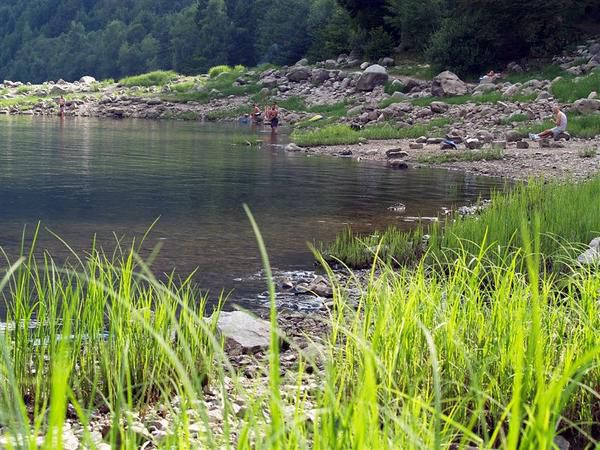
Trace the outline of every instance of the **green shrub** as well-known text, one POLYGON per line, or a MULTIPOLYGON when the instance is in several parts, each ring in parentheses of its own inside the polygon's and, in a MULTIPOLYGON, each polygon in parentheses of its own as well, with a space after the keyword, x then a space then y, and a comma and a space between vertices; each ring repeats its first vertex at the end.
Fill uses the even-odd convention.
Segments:
POLYGON ((591 158, 595 157, 598 153, 597 149, 592 147, 588 147, 579 151, 578 154, 581 158, 591 158))
POLYGON ((233 70, 230 66, 226 65, 219 65, 213 67, 209 69, 208 74, 210 78, 215 78, 221 74, 224 73, 228 73, 233 71, 233 70))
POLYGON ((172 81, 177 78, 178 74, 172 71, 153 71, 153 72, 125 78, 121 79, 119 83, 125 86, 131 87, 136 86, 146 87, 155 86, 162 86, 172 81))

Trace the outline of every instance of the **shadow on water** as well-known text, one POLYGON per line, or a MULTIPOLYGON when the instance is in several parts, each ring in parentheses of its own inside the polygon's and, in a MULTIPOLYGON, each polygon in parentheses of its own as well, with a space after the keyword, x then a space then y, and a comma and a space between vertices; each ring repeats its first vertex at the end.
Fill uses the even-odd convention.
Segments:
MULTIPOLYGON (((157 276, 174 271, 184 277, 196 269, 194 279, 215 298, 218 292, 234 290, 231 300, 252 308, 256 294, 264 289, 264 281, 256 276, 261 265, 252 230, 242 208, 244 203, 249 205, 260 227, 276 270, 301 270, 312 267, 313 261, 306 242, 331 239, 349 223, 360 232, 395 224, 410 227, 411 223, 402 221, 404 216, 436 216, 442 207, 466 204, 503 186, 501 181, 461 173, 427 169, 391 171, 378 164, 287 153, 282 148, 286 141, 285 128, 274 134, 268 127, 255 132, 263 143, 260 148, 232 144, 232 136, 251 132, 251 126, 202 124, 191 122, 3 117, 0 123, 0 244, 11 257, 17 255, 24 225, 31 230, 38 221, 61 237, 78 252, 89 251, 93 237, 110 252, 118 239, 124 244, 143 235, 156 218, 161 218, 144 246, 146 253, 160 244, 161 250, 152 267, 157 276), (398 202, 406 204, 406 213, 400 216, 387 208, 398 202)), ((70 255, 62 243, 43 229, 37 248, 49 251, 59 263, 70 255)))

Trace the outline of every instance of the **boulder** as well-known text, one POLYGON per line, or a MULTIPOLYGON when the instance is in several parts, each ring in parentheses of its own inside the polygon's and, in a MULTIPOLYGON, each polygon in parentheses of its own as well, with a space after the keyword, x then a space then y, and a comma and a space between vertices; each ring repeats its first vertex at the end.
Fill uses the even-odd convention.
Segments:
POLYGON ((515 130, 510 130, 506 132, 505 137, 507 142, 517 142, 521 140, 522 138, 522 134, 515 130))
POLYGON ((270 344, 270 323, 264 320, 254 317, 247 313, 240 311, 234 311, 232 312, 220 312, 217 324, 217 331, 224 337, 226 347, 230 352, 233 351, 241 353, 255 353, 268 348, 270 344))
POLYGON ((294 65, 297 66, 307 66, 309 62, 308 59, 304 58, 300 60, 294 65))
POLYGON ((408 153, 399 148, 395 148, 397 149, 390 149, 385 152, 386 153, 386 157, 391 159, 396 158, 400 158, 407 157, 408 153))
POLYGON ((478 130, 476 134, 477 138, 481 141, 485 143, 491 143, 494 139, 494 137, 492 133, 486 130, 478 130))
POLYGON ((526 141, 518 141, 516 144, 517 148, 520 149, 528 149, 529 147, 529 143, 526 141))
POLYGON ((269 76, 259 81, 259 85, 263 87, 264 88, 273 88, 277 86, 278 82, 277 78, 273 77, 274 76, 269 76))
POLYGON ((88 85, 92 84, 96 82, 96 80, 94 77, 90 76, 84 76, 80 78, 79 82, 84 84, 88 85))
POLYGON ((287 77, 290 81, 297 82, 308 80, 311 76, 311 69, 307 67, 303 66, 295 66, 288 72, 287 77))
POLYGON ((481 94, 494 91, 498 88, 497 87, 496 85, 492 83, 481 83, 474 89, 474 93, 481 93, 481 94))
POLYGON ((364 62, 360 65, 360 69, 363 70, 367 69, 370 65, 370 63, 368 62, 364 62))
POLYGON ((470 149, 478 149, 482 148, 482 142, 478 140, 480 139, 475 138, 471 138, 466 140, 465 145, 470 149))
POLYGON ((600 55, 600 43, 595 43, 591 45, 588 50, 589 54, 594 56, 599 55, 600 55))
POLYGON ((588 246, 589 248, 577 258, 579 263, 588 265, 600 263, 600 237, 594 239, 590 242, 588 246))
POLYGON ((385 67, 391 67, 395 65, 395 62, 393 58, 389 57, 385 57, 380 60, 380 64, 385 67))
POLYGON ((403 170, 408 169, 408 165, 404 160, 396 159, 392 159, 394 160, 389 160, 386 165, 390 168, 392 169, 403 170))
POLYGON ((63 95, 68 93, 68 90, 57 85, 54 85, 50 91, 50 95, 63 95))
POLYGON ((317 84, 321 84, 330 79, 330 71, 329 71, 325 69, 320 68, 312 70, 311 78, 312 76, 312 81, 317 84))
POLYGON ((468 87, 457 75, 449 71, 444 71, 435 77, 432 82, 431 91, 433 96, 442 97, 464 95, 468 93, 468 87))
POLYGON ((430 108, 432 112, 440 114, 443 113, 447 112, 449 108, 448 104, 443 102, 439 102, 435 101, 430 104, 430 108))
POLYGON ((361 91, 371 91, 377 86, 381 86, 386 84, 389 77, 385 68, 379 65, 372 65, 367 68, 363 73, 358 80, 357 85, 357 89, 361 91))
POLYGON ((503 94, 508 97, 512 97, 517 95, 520 91, 522 87, 518 84, 514 84, 504 89, 503 94))
POLYGON ((580 99, 574 102, 573 109, 580 113, 585 114, 593 112, 600 110, 600 100, 596 99, 589 99, 580 99))

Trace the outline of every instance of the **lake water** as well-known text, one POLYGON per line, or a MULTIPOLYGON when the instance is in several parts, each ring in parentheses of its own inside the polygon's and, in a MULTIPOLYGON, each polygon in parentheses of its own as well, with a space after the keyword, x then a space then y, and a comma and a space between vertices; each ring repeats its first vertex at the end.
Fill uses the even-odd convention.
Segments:
POLYGON ((52 233, 57 234, 79 252, 89 251, 94 234, 105 249, 113 250, 117 238, 130 243, 133 236, 141 236, 156 219, 160 218, 146 242, 145 249, 150 250, 160 244, 160 253, 152 267, 157 275, 173 271, 184 277, 196 268, 195 281, 214 296, 222 289, 233 290, 231 300, 251 308, 265 283, 255 276, 260 270, 261 264, 254 237, 242 205, 247 204, 254 214, 263 234, 274 267, 278 270, 298 270, 312 268, 313 260, 306 242, 331 239, 348 224, 363 232, 395 223, 411 226, 401 219, 405 216, 436 216, 442 207, 467 204, 503 185, 497 180, 441 170, 419 169, 392 172, 381 165, 338 159, 286 153, 280 145, 286 143, 286 137, 260 133, 264 143, 260 149, 232 145, 232 135, 251 132, 248 127, 180 122, 12 117, 0 117, 0 245, 12 257, 17 255, 24 227, 29 240, 38 220, 42 225, 39 248, 48 250, 60 262, 70 253, 52 233), (388 207, 397 202, 406 204, 406 213, 401 215, 388 211, 388 207))

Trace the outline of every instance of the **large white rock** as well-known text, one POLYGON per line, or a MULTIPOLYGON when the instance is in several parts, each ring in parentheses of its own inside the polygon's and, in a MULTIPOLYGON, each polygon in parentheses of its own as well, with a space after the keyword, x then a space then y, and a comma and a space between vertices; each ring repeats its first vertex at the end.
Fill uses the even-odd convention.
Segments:
POLYGON ((88 85, 92 84, 96 82, 96 80, 94 77, 90 76, 84 76, 80 78, 79 82, 84 84, 88 85))
POLYGON ((270 323, 259 318, 254 317, 247 313, 240 311, 234 311, 232 312, 220 312, 217 324, 217 330, 225 339, 226 348, 231 351, 239 351, 243 353, 254 353, 268 348, 270 344, 270 323))
POLYGON ((600 237, 594 239, 590 242, 589 247, 585 252, 578 256, 578 261, 582 264, 595 264, 600 263, 600 237))
POLYGON ((468 87, 457 75, 449 71, 444 71, 435 77, 432 82, 432 96, 442 97, 465 95, 468 93, 468 87))
POLYGON ((365 69, 358 80, 357 85, 357 89, 361 91, 372 91, 376 86, 381 85, 385 85, 389 78, 387 71, 382 65, 374 64, 365 69))

